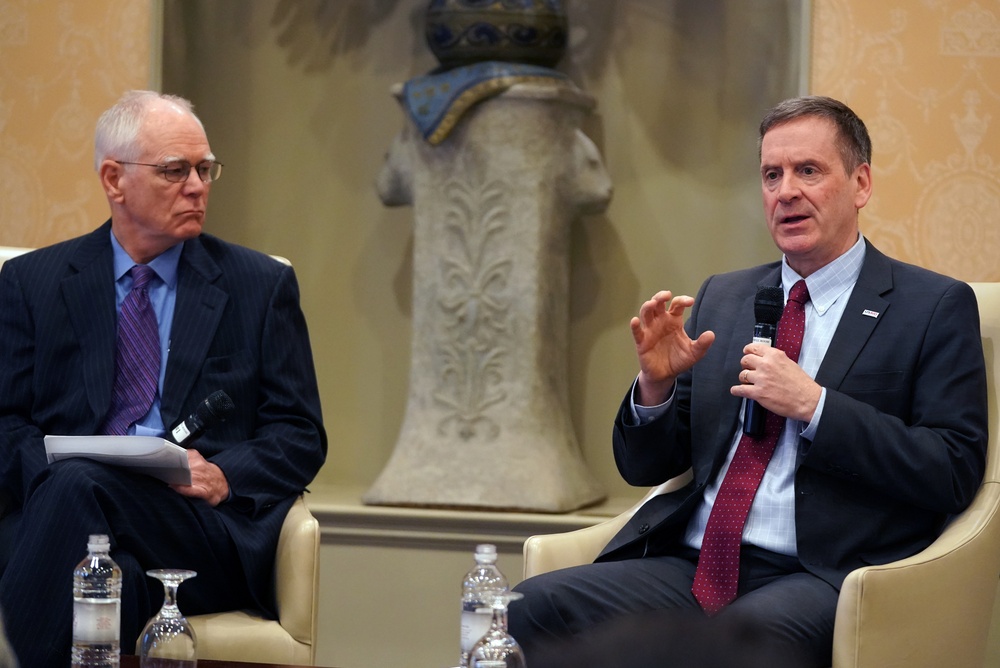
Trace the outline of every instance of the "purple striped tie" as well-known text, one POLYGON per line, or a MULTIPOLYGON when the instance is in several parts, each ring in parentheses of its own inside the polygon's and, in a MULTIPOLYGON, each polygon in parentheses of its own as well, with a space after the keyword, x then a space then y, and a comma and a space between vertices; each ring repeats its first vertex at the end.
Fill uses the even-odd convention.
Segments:
POLYGON ((129 426, 147 414, 157 393, 161 353, 157 320, 148 296, 147 285, 155 275, 154 271, 146 265, 134 265, 130 271, 133 277, 132 289, 123 301, 119 318, 115 375, 111 406, 101 433, 116 435, 127 435, 129 426))

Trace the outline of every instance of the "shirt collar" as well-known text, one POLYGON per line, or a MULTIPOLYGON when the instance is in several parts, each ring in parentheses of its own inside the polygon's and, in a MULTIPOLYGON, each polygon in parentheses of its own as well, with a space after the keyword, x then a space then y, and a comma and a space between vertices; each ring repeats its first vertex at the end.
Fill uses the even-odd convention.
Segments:
MULTIPOLYGON (((179 260, 184 244, 183 242, 173 246, 159 255, 148 263, 149 267, 153 269, 157 276, 170 288, 176 287, 179 260)), ((120 244, 113 233, 109 231, 113 251, 114 263, 114 276, 116 283, 136 264, 120 244)))
MULTIPOLYGON (((863 235, 859 234, 856 243, 846 252, 805 279, 809 294, 810 301, 821 316, 846 292, 853 287, 859 277, 865 256, 866 245, 863 235)), ((782 285, 786 300, 791 287, 803 278, 788 265, 787 258, 782 257, 782 285)))

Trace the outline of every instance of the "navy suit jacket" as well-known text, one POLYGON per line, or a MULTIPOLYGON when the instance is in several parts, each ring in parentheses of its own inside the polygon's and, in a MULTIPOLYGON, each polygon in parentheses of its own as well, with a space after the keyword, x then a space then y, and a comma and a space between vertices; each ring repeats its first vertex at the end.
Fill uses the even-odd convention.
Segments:
MULTIPOLYGON (((987 438, 986 375, 975 295, 967 284, 888 258, 868 243, 863 268, 815 380, 828 390, 823 414, 813 441, 800 440, 795 481, 795 509, 798 555, 805 568, 839 588, 849 571, 862 566, 889 562, 914 554, 932 542, 949 516, 962 510, 971 502, 984 473, 987 438)), ((753 303, 757 285, 780 285, 780 262, 709 278, 701 288, 685 328, 692 337, 711 329, 717 338, 705 357, 677 381, 674 401, 666 413, 647 425, 634 425, 627 396, 615 422, 613 438, 615 460, 624 479, 633 485, 656 485, 692 467, 694 480, 681 490, 654 498, 645 504, 602 552, 599 561, 668 552, 679 544, 688 521, 705 488, 720 472, 737 426, 742 400, 729 393, 741 369, 742 348, 750 341, 754 323, 753 303)))
MULTIPOLYGON (((225 390, 237 407, 233 415, 198 439, 194 447, 225 472, 233 496, 218 507, 240 555, 252 594, 264 610, 273 611, 272 568, 278 533, 289 506, 315 476, 326 456, 326 441, 311 350, 294 271, 266 255, 204 235, 185 243, 179 262, 177 296, 161 404, 162 420, 169 427, 192 412, 214 390, 225 390)), ((30 493, 32 479, 46 467, 43 440, 45 434, 89 435, 97 433, 110 406, 115 364, 116 316, 110 222, 92 233, 6 261, 0 272, 0 439, 0 483, 19 508, 30 493)))

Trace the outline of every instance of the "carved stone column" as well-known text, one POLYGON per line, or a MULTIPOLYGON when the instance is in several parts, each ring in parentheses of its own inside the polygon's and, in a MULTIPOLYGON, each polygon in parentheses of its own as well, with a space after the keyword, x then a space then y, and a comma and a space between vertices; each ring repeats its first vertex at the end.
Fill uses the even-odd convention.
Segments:
POLYGON ((379 196, 387 206, 414 206, 413 338, 408 402, 401 430, 391 459, 362 500, 368 504, 482 508, 560 512, 595 503, 605 495, 583 461, 570 419, 567 395, 569 238, 571 223, 582 214, 602 211, 610 200, 611 184, 595 145, 579 130, 582 119, 593 108, 594 100, 569 82, 518 84, 468 110, 443 142, 435 146, 424 140, 410 121, 392 143, 377 182, 379 196))

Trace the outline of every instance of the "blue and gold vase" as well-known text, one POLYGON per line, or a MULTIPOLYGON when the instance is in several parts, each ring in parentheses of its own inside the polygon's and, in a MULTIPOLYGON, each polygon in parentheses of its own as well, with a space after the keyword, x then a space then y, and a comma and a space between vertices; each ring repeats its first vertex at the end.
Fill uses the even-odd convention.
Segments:
POLYGON ((499 61, 552 67, 556 65, 565 51, 567 40, 567 19, 560 0, 431 0, 426 14, 425 31, 429 46, 444 69, 486 61, 499 61))

